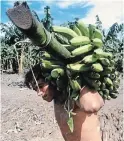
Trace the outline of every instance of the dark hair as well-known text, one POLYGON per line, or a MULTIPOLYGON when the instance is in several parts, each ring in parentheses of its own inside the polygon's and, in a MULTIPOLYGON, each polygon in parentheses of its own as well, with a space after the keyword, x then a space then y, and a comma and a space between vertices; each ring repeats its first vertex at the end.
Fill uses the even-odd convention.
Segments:
POLYGON ((25 82, 24 80, 25 85, 29 88, 33 87, 33 89, 36 85, 36 83, 34 77, 35 75, 36 80, 39 81, 37 80, 41 79, 45 80, 45 78, 42 74, 42 72, 40 64, 35 65, 34 68, 33 66, 31 71, 31 69, 26 73, 25 78, 25 82), (33 70, 33 74, 32 72, 33 70), (34 73, 34 76, 33 75, 34 73))
MULTIPOLYGON (((31 71, 31 69, 26 73, 25 78, 25 82, 24 82, 27 87, 29 88, 33 88, 35 91, 37 87, 36 82, 34 78, 35 75, 35 77, 38 83, 38 85, 40 85, 40 81, 38 81, 38 80, 42 79, 44 82, 45 84, 45 78, 42 73, 41 65, 39 64, 35 65, 34 68, 33 66, 31 71), (33 74, 32 72, 33 70, 33 74), (34 76, 33 75, 34 73, 34 76)), ((52 83, 49 83, 49 86, 54 87, 56 91, 54 95, 54 99, 55 103, 59 104, 63 104, 67 98, 68 94, 67 96, 67 93, 62 92, 58 91, 55 85, 52 85, 52 83)))

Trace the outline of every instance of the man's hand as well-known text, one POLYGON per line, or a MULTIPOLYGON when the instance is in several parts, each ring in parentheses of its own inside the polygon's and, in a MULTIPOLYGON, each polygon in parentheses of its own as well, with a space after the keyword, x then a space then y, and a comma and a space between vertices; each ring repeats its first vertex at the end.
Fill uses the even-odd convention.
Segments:
POLYGON ((99 111, 100 109, 104 104, 104 102, 102 98, 97 91, 89 89, 89 88, 85 86, 85 87, 82 88, 80 92, 80 94, 79 101, 77 105, 80 105, 78 106, 86 112, 89 113, 94 113, 99 111))

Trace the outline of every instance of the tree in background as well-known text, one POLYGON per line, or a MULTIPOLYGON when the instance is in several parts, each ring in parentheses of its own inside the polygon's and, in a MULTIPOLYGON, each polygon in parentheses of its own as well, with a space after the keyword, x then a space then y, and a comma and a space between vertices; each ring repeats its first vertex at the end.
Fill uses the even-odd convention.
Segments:
POLYGON ((47 6, 43 8, 45 9, 44 10, 45 18, 41 20, 41 21, 46 29, 49 31, 51 31, 51 28, 53 23, 53 19, 50 13, 50 8, 51 7, 47 6))
POLYGON ((102 30, 102 23, 98 15, 96 15, 96 21, 95 25, 96 23, 96 28, 100 30, 101 32, 102 30))
POLYGON ((115 65, 118 71, 123 72, 123 57, 124 41, 124 24, 122 23, 123 24, 118 24, 117 22, 112 25, 108 30, 108 31, 103 30, 102 27, 102 22, 101 22, 99 17, 97 14, 96 19, 96 24, 97 28, 101 30, 103 33, 103 34, 104 50, 110 52, 114 55, 115 65))
POLYGON ((23 35, 20 30, 19 30, 11 23, 6 24, 2 23, 0 24, 1 26, 1 32, 5 35, 1 37, 1 62, 3 63, 2 65, 4 70, 10 69, 10 64, 11 64, 13 72, 16 73, 18 73, 19 61, 18 63, 17 56, 17 49, 18 51, 18 55, 19 57, 21 52, 19 51, 21 47, 21 44, 17 44, 16 43, 25 39, 24 33, 23 35), (16 44, 16 45, 15 47, 14 44, 16 44))
POLYGON ((15 27, 12 23, 6 24, 1 23, 1 30, 4 35, 2 36, 1 37, 1 69, 6 70, 12 69, 13 73, 21 73, 23 72, 23 68, 29 68, 29 64, 34 65, 40 60, 39 51, 39 47, 33 45, 29 39, 20 32, 17 27, 15 27))

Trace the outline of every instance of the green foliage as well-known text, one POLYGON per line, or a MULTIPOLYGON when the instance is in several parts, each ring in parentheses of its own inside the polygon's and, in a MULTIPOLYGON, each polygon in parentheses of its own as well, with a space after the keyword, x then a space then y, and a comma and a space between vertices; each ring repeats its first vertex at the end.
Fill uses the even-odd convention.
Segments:
POLYGON ((98 14, 96 17, 96 22, 97 28, 101 30, 102 31, 104 36, 103 40, 104 44, 104 50, 108 52, 111 52, 114 56, 115 64, 116 68, 119 72, 123 72, 123 58, 124 42, 124 25, 123 23, 119 25, 118 23, 115 23, 109 28, 107 33, 106 34, 105 30, 102 29, 102 22, 100 20, 98 14))
POLYGON ((51 16, 50 12, 50 8, 51 7, 47 6, 45 8, 44 6, 44 11, 45 15, 44 19, 41 20, 41 21, 46 29, 49 31, 53 30, 51 29, 52 25, 53 18, 51 16))
POLYGON ((40 58, 39 47, 34 46, 30 41, 30 40, 25 37, 20 30, 11 23, 7 25, 8 24, 5 24, 1 23, 1 31, 3 34, 3 36, 1 36, 1 69, 5 70, 12 69, 14 73, 18 73, 19 69, 20 62, 23 66, 23 68, 29 68, 29 65, 34 65, 39 62, 40 58), (22 58, 23 56, 23 61, 21 62, 21 56, 22 58), (30 58, 29 56, 30 54, 30 58))

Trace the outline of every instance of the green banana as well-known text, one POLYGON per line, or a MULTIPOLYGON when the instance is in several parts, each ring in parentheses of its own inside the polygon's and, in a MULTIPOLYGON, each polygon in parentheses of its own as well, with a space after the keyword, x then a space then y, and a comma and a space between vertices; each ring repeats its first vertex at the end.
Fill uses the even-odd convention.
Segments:
POLYGON ((114 60, 110 60, 110 62, 111 66, 115 65, 115 61, 114 60))
POLYGON ((89 31, 88 27, 84 24, 82 20, 78 20, 76 23, 76 25, 79 29, 81 31, 82 35, 89 37, 89 31))
POLYGON ((51 76, 54 78, 57 78, 64 75, 64 69, 60 68, 55 68, 57 69, 53 69, 51 72, 51 76))
POLYGON ((79 36, 71 29, 66 27, 58 26, 52 26, 53 31, 58 33, 64 36, 69 39, 73 39, 71 38, 76 37, 79 36))
POLYGON ((112 59, 113 56, 112 53, 105 52, 101 49, 98 49, 94 50, 94 53, 100 57, 102 58, 103 56, 103 58, 106 57, 109 59, 112 59))
POLYGON ((103 91, 104 95, 108 96, 109 94, 109 90, 107 89, 103 89, 103 91))
POLYGON ((42 52, 41 53, 41 58, 48 60, 56 60, 56 58, 55 58, 50 54, 45 51, 44 51, 42 52))
POLYGON ((68 69, 74 72, 84 72, 90 70, 90 67, 86 66, 88 65, 82 64, 69 64, 67 65, 67 69, 68 69))
POLYGON ((89 56, 84 57, 82 61, 83 62, 86 64, 88 64, 96 62, 98 59, 96 56, 92 55, 87 55, 89 56))
POLYGON ((88 85, 96 89, 97 90, 98 90, 101 84, 102 83, 98 80, 89 79, 88 77, 83 76, 84 80, 88 83, 88 85))
POLYGON ((113 69, 113 67, 104 67, 104 72, 102 73, 112 73, 113 69))
POLYGON ((95 30, 93 34, 94 39, 95 38, 100 38, 98 39, 102 40, 102 36, 103 38, 101 31, 100 30, 95 28, 95 30))
POLYGON ((106 89, 106 87, 105 83, 102 83, 101 85, 101 89, 106 89))
POLYGON ((97 86, 100 87, 101 86, 101 82, 99 80, 95 80, 95 83, 97 83, 97 86))
POLYGON ((98 88, 95 88, 95 90, 100 91, 101 90, 100 87, 96 87, 98 88))
POLYGON ((111 91, 115 90, 114 89, 113 85, 112 85, 107 88, 111 91))
POLYGON ((111 80, 112 80, 116 79, 116 75, 115 74, 111 74, 110 76, 111 80))
POLYGON ((51 65, 57 65, 64 66, 64 63, 61 62, 57 60, 49 60, 51 61, 47 60, 41 59, 41 62, 44 63, 51 65))
POLYGON ((77 46, 86 45, 90 43, 90 39, 88 37, 84 36, 78 36, 76 37, 75 37, 70 40, 70 44, 73 46, 77 46))
POLYGON ((106 99, 107 100, 108 95, 103 94, 103 99, 106 99))
POLYGON ((115 93, 110 93, 110 97, 114 99, 117 98, 117 94, 115 93))
POLYGON ((118 78, 119 76, 119 72, 117 71, 115 71, 115 74, 118 78))
POLYGON ((95 54, 101 58, 102 58, 106 57, 111 59, 113 57, 111 53, 105 52, 100 48, 94 50, 94 54, 95 54))
POLYGON ((98 38, 95 38, 91 40, 91 41, 93 45, 94 46, 99 48, 103 46, 103 44, 102 40, 98 38))
POLYGON ((116 80, 119 84, 120 82, 120 78, 116 78, 116 80))
POLYGON ((43 69, 49 70, 60 67, 59 65, 51 65, 46 63, 42 63, 42 65, 41 65, 43 69))
POLYGON ((95 29, 97 28, 93 25, 91 24, 89 24, 89 27, 90 39, 98 38, 102 40, 102 34, 100 30, 99 29, 95 29))
POLYGON ((113 81, 114 86, 117 88, 119 88, 119 82, 117 81, 113 81))
POLYGON ((56 68, 60 68, 65 65, 62 64, 64 63, 62 63, 58 61, 55 61, 51 60, 53 61, 43 60, 42 58, 41 62, 42 60, 41 67, 41 68, 47 70, 51 70, 56 68))
POLYGON ((107 84, 109 86, 113 86, 113 83, 110 78, 104 77, 104 81, 106 85, 107 84))
POLYGON ((77 35, 82 36, 82 34, 78 27, 77 28, 76 24, 75 24, 71 26, 71 29, 75 32, 76 32, 77 35))
POLYGON ((102 72, 103 70, 103 68, 101 64, 99 63, 94 63, 96 64, 92 64, 91 69, 96 72, 102 72))
POLYGON ((90 24, 89 25, 88 29, 89 27, 89 36, 91 40, 94 38, 94 34, 95 30, 96 27, 94 25, 90 24))
POLYGON ((107 100, 111 100, 111 98, 108 94, 107 99, 107 100))
POLYGON ((104 95, 102 91, 99 91, 99 93, 103 98, 103 94, 104 95))
POLYGON ((70 83, 71 88, 75 91, 79 91, 81 88, 80 84, 75 80, 71 80, 69 81, 70 83))
POLYGON ((113 91, 112 92, 117 94, 118 95, 119 94, 119 90, 114 87, 113 91))
POLYGON ((88 77, 94 79, 99 79, 100 78, 100 74, 96 73, 97 72, 92 72, 88 74, 88 77))
POLYGON ((77 48, 70 53, 74 56, 79 56, 84 54, 92 50, 93 48, 91 44, 87 44, 89 45, 85 45, 77 48))
POLYGON ((111 65, 110 64, 110 61, 106 58, 99 58, 100 61, 102 65, 107 66, 111 65))

